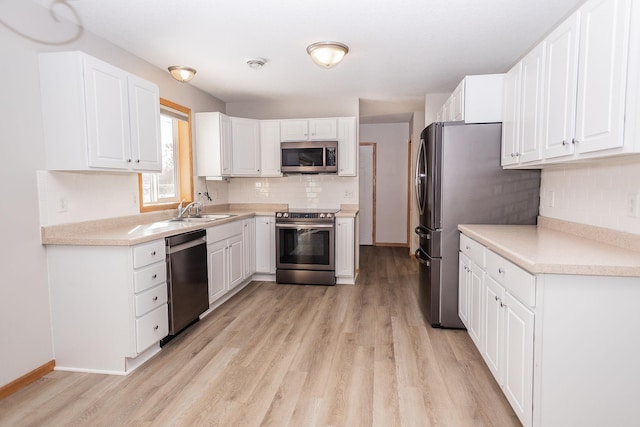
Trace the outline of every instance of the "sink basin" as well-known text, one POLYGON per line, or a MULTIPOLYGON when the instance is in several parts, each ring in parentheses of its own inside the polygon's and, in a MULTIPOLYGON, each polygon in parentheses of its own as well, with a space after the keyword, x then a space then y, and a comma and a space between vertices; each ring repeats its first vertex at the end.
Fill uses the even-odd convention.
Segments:
POLYGON ((204 214, 199 216, 193 216, 181 218, 174 218, 168 221, 179 222, 185 222, 200 223, 213 221, 223 219, 229 218, 235 216, 231 214, 204 214))

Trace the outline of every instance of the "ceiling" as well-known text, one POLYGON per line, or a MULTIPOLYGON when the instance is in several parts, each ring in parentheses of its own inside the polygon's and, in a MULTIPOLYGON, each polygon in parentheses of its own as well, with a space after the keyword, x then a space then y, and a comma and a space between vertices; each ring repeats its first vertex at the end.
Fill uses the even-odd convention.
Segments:
POLYGON ((417 101, 427 93, 451 92, 464 75, 503 72, 583 0, 210 0, 33 0, 45 6, 58 3, 56 11, 72 17, 68 5, 77 14, 84 28, 163 69, 171 65, 188 65, 199 71, 191 84, 226 102, 245 102, 255 100, 279 100, 333 96, 392 101, 417 101), (338 41, 348 45, 351 51, 335 69, 323 69, 313 63, 305 51, 310 43, 326 40, 338 41), (249 69, 245 60, 253 57, 263 57, 268 61, 261 70, 249 69))

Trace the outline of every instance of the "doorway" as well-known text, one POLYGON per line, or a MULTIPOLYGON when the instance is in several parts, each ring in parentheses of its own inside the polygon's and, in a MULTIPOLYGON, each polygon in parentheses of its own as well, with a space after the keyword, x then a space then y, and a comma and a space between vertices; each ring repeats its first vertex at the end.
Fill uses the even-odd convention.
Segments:
POLYGON ((375 231, 375 225, 376 217, 375 213, 376 205, 376 143, 366 143, 360 143, 359 152, 359 233, 360 245, 375 245, 376 240, 375 231))

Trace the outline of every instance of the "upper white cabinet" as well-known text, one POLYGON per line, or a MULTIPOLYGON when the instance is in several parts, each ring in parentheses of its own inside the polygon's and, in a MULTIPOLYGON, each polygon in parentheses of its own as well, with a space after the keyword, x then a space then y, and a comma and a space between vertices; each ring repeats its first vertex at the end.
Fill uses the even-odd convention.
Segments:
POLYGON ((358 148, 357 127, 356 118, 354 117, 338 118, 338 176, 357 176, 357 160, 358 148))
POLYGON ((466 76, 459 84, 441 108, 437 115, 437 121, 463 121, 466 123, 484 123, 501 122, 503 113, 503 90, 504 74, 490 74, 486 75, 478 75, 466 76))
POLYGON ((315 118, 313 119, 303 119, 281 120, 281 141, 295 141, 318 140, 337 140, 337 120, 334 118, 315 118))
POLYGON ((540 143, 542 104, 542 82, 545 48, 545 44, 541 43, 506 74, 504 96, 505 121, 503 125, 502 142, 502 166, 530 162, 541 159, 540 143))
POLYGON ((81 52, 66 52, 44 53, 40 55, 40 75, 47 169, 52 170, 150 172, 158 172, 162 169, 160 130, 159 90, 156 85, 81 52))
POLYGON ((260 130, 261 165, 260 175, 263 177, 282 177, 281 168, 280 133, 280 120, 261 120, 259 124, 260 130))
MULTIPOLYGON (((636 143, 635 128, 627 123, 634 121, 639 97, 638 84, 640 65, 637 52, 640 47, 640 31, 630 26, 640 20, 640 6, 629 0, 590 0, 552 31, 535 50, 544 49, 544 64, 542 80, 542 103, 540 137, 534 142, 540 145, 540 158, 529 162, 526 166, 543 167, 548 164, 605 157, 640 151, 640 144, 636 143)), ((504 91, 509 94, 508 81, 504 91)), ((503 146, 503 152, 509 150, 503 146)))
POLYGON ((215 177, 230 176, 232 169, 232 149, 231 145, 232 141, 231 118, 222 113, 214 112, 195 113, 196 162, 196 168, 198 176, 215 177))
POLYGON ((256 176, 260 175, 261 160, 260 139, 260 125, 259 121, 250 119, 231 117, 232 143, 232 170, 231 174, 234 176, 256 176))

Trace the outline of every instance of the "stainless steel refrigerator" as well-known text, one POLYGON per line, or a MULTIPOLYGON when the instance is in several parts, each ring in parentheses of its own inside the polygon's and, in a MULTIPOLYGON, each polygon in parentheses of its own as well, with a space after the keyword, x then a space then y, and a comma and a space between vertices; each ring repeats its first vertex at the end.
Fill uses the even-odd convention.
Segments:
POLYGON ((415 185, 421 224, 414 230, 420 237, 420 247, 416 251, 416 257, 420 263, 419 277, 420 287, 419 297, 422 310, 428 322, 435 327, 460 328, 464 327, 458 316, 458 276, 459 224, 535 224, 539 207, 540 170, 503 170, 500 165, 501 153, 501 123, 465 124, 457 122, 432 123, 423 130, 417 157, 415 185))

